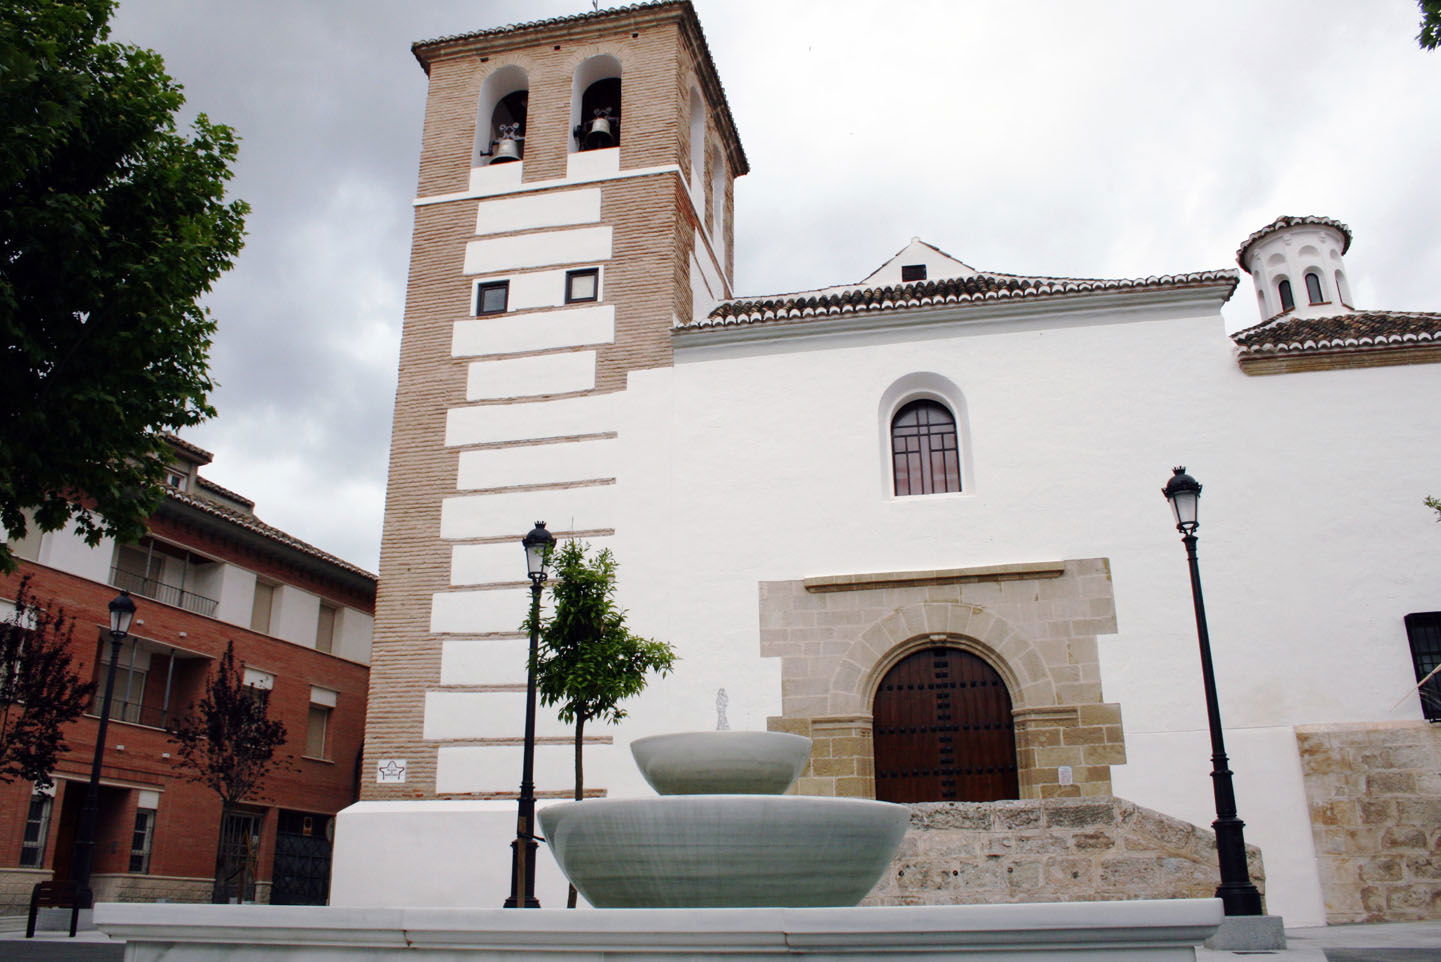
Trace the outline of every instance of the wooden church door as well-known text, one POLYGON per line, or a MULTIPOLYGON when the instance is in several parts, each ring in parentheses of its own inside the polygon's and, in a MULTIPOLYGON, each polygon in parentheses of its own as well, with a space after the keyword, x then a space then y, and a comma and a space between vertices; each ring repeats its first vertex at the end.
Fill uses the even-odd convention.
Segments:
POLYGON ((895 802, 956 801, 987 801, 1019 797, 1011 698, 1002 677, 983 659, 957 648, 933 647, 905 657, 884 676, 873 703, 873 728, 877 799, 895 802))

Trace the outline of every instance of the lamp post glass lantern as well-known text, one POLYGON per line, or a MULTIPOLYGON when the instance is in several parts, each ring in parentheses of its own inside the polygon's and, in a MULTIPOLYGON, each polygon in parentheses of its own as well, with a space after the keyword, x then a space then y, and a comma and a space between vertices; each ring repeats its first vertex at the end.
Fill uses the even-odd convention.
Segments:
POLYGON ((89 885, 93 866, 96 827, 98 819, 98 794, 111 709, 111 701, 121 644, 130 632, 137 606, 126 590, 108 604, 110 620, 110 655, 102 697, 91 769, 72 852, 71 876, 77 903, 88 907, 90 903, 89 885))
POLYGON ((1201 487, 1182 467, 1176 467, 1162 493, 1169 502, 1187 554, 1212 750, 1212 778, 1217 818, 1213 823, 1218 851, 1220 882, 1215 896, 1222 901, 1226 916, 1262 916, 1261 895, 1249 878, 1243 832, 1244 822, 1238 817, 1231 770, 1225 748, 1197 558, 1198 505, 1201 487))
POLYGON ((531 602, 529 624, 529 654, 527 662, 527 693, 521 781, 518 802, 516 839, 512 842, 512 873, 510 894, 504 903, 505 908, 540 908, 534 893, 534 877, 537 842, 534 832, 535 803, 533 777, 535 737, 536 680, 535 671, 538 644, 541 591, 546 578, 546 565, 555 540, 542 521, 536 521, 534 528, 521 540, 525 551, 528 576, 531 582, 531 602))

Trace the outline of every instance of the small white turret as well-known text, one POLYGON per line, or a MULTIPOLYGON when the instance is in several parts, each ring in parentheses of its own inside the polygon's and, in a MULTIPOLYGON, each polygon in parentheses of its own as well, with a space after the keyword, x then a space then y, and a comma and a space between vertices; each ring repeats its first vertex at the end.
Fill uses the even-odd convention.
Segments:
POLYGON ((1237 251, 1237 262, 1253 276, 1261 319, 1265 320, 1281 315, 1296 317, 1326 317, 1350 313, 1354 310, 1343 259, 1352 239, 1350 228, 1337 220, 1318 216, 1281 216, 1269 225, 1250 235, 1237 251))

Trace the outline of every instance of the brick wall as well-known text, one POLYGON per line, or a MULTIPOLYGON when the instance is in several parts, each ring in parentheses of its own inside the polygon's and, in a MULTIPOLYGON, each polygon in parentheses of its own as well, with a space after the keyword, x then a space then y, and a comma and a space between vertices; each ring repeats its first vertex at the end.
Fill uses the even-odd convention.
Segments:
MULTIPOLYGON (((863 904, 878 905, 977 904, 1213 897, 1220 880, 1214 833, 1119 798, 1100 797, 975 803, 914 803, 909 831, 891 867, 863 904)), ((1248 863, 1253 882, 1264 892, 1264 870, 1259 849, 1248 845, 1248 863)))
MULTIPOLYGON (((149 599, 137 598, 137 618, 132 635, 209 658, 205 670, 212 670, 229 640, 235 643, 237 660, 276 674, 276 682, 270 698, 271 716, 286 724, 289 740, 282 753, 292 757, 288 766, 266 780, 256 806, 267 813, 260 863, 261 878, 268 878, 273 857, 275 812, 279 807, 331 815, 355 799, 355 766, 364 734, 368 670, 363 665, 243 629, 149 599), (331 719, 329 760, 303 758, 312 684, 339 692, 331 719)), ((151 859, 151 876, 186 879, 213 878, 221 805, 214 793, 181 777, 173 756, 175 747, 162 729, 111 719, 103 768, 102 821, 96 852, 95 873, 128 876, 129 846, 138 789, 161 791, 151 859)), ((95 676, 103 626, 108 626, 107 606, 117 589, 35 564, 22 563, 21 574, 32 574, 31 591, 44 604, 58 604, 76 618, 71 668, 85 680, 95 676)), ((52 868, 58 850, 65 795, 83 795, 94 750, 97 721, 87 716, 70 725, 63 734, 69 747, 55 768, 61 782, 51 822, 45 865, 52 868)), ((0 868, 16 869, 31 792, 29 783, 0 784, 0 868)), ((196 672, 196 687, 187 693, 177 687, 176 710, 198 694, 204 671, 196 672)), ((0 597, 14 598, 20 575, 0 578, 0 597)), ((149 885, 144 876, 112 883, 121 888, 149 885)))
POLYGON ((1404 921, 1441 918, 1441 727, 1424 722, 1390 722, 1386 723, 1297 727, 1297 738, 1327 917, 1329 923, 1404 921))

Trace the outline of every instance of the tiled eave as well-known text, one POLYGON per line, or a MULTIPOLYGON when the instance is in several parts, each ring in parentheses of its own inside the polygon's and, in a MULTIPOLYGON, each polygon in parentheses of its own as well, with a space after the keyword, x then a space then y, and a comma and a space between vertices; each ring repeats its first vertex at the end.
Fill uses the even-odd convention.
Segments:
POLYGON ((1441 362, 1441 313, 1367 311, 1319 318, 1277 318, 1232 335, 1241 367, 1249 373, 1287 373, 1297 371, 1441 362))
POLYGON ((1346 224, 1332 218, 1315 215, 1293 216, 1284 214, 1268 225, 1254 232, 1243 241, 1236 253, 1237 263, 1249 272, 1250 268, 1246 263, 1246 257, 1251 247, 1261 240, 1277 231, 1300 226, 1316 226, 1333 228, 1343 236, 1341 254, 1346 254, 1352 240, 1352 232, 1346 224))
POLYGON ((167 490, 166 497, 157 510, 159 515, 195 525, 223 537, 237 541, 262 554, 287 562, 322 578, 337 582, 355 591, 374 594, 377 576, 241 512, 183 492, 167 490))
POLYGON ((1145 302, 1193 300, 1198 296, 1213 298, 1219 305, 1231 296, 1239 280, 1238 271, 1227 269, 1171 276, 1116 280, 1012 277, 1007 275, 984 275, 804 297, 738 300, 724 303, 703 320, 677 325, 672 333, 685 339, 746 334, 818 333, 906 323, 1012 317, 1056 310, 1113 308, 1119 310, 1145 302))

